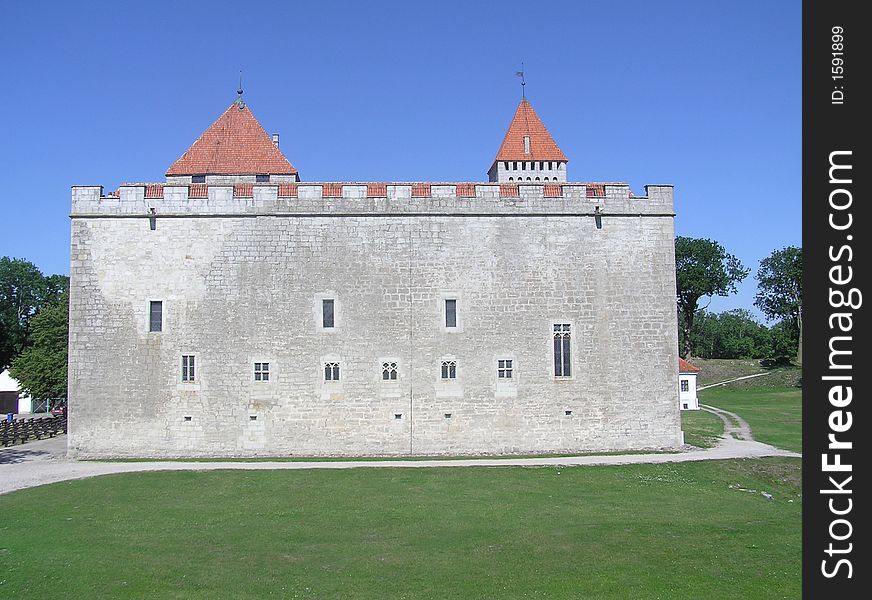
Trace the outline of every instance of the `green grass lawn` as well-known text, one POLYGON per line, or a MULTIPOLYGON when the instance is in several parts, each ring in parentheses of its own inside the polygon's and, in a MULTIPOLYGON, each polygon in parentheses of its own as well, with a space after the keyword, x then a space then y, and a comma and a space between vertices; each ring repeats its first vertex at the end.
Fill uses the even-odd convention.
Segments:
POLYGON ((704 410, 696 410, 694 411, 682 411, 681 415, 682 421, 682 430, 685 435, 685 443, 701 448, 711 448, 717 446, 724 431, 724 425, 722 420, 716 415, 704 410))
POLYGON ((17 598, 499 598, 646 599, 799 598, 801 580, 801 475, 799 459, 767 459, 602 467, 365 469, 351 470, 167 472, 116 475, 43 486, 0 496, 0 597, 17 598), (772 501, 763 498, 761 490, 775 495, 772 501))
POLYGON ((801 405, 801 388, 744 388, 734 389, 731 385, 699 391, 700 403, 711 405, 736 413, 747 421, 751 427, 755 439, 784 449, 801 452, 802 448, 801 405))

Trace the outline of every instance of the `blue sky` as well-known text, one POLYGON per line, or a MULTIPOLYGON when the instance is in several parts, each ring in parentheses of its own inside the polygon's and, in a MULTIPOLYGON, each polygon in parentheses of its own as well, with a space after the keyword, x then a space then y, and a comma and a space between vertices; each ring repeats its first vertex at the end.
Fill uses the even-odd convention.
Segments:
POLYGON ((638 195, 649 182, 675 184, 677 235, 716 239, 753 271, 735 296, 713 300, 710 309, 752 308, 757 266, 772 250, 801 243, 801 2, 449 2, 97 2, 79 3, 6 0, 0 13, 6 24, 0 46, 4 58, 0 155, 0 255, 27 258, 47 273, 68 273, 70 185, 91 183, 112 191, 121 181, 162 181, 165 170, 234 99, 240 69, 247 103, 268 132, 280 132, 282 151, 307 181, 483 181, 521 96, 516 70, 525 62, 527 96, 569 160, 569 178, 576 181, 626 181, 638 195))

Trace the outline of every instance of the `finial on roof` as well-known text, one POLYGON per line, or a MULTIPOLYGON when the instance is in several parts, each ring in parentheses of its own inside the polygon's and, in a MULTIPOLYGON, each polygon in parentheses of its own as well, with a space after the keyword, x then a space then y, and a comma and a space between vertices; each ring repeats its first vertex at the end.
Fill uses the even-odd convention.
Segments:
POLYGON ((521 70, 516 72, 516 76, 517 76, 521 78, 522 93, 522 100, 525 99, 525 81, 524 64, 522 61, 522 65, 521 70))
POLYGON ((242 96, 243 95, 242 78, 242 71, 240 71, 239 80, 239 85, 237 91, 237 98, 235 102, 240 110, 241 110, 245 107, 245 103, 242 96))

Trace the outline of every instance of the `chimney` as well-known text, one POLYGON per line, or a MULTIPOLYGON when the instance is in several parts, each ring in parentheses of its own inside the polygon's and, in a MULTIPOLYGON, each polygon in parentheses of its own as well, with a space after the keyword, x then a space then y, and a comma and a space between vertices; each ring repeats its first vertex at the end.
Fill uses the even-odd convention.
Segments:
POLYGON ((277 133, 273 133, 272 136, 272 141, 276 147, 277 148, 279 148, 279 134, 277 133))

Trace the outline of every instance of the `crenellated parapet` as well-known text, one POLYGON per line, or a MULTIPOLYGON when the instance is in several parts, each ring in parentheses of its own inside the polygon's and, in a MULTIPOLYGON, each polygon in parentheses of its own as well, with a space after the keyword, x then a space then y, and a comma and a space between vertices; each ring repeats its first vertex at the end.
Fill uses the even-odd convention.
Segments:
POLYGON ((155 183, 125 183, 113 192, 104 195, 102 186, 72 186, 72 216, 184 216, 306 214, 329 215, 455 215, 535 215, 674 216, 673 187, 669 185, 647 185, 645 196, 634 196, 626 183, 372 183, 301 183, 213 185, 209 184, 178 185, 155 183))

